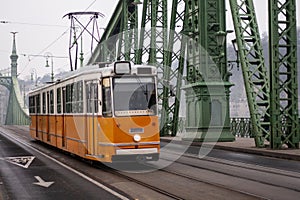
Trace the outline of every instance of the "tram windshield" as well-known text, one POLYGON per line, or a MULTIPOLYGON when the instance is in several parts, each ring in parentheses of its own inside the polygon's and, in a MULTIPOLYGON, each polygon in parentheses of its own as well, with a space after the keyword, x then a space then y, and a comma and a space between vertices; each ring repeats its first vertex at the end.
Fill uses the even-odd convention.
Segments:
POLYGON ((155 81, 154 77, 141 77, 135 76, 133 77, 122 77, 114 78, 113 90, 114 100, 114 110, 116 116, 122 116, 143 115, 157 115, 157 102, 155 81))

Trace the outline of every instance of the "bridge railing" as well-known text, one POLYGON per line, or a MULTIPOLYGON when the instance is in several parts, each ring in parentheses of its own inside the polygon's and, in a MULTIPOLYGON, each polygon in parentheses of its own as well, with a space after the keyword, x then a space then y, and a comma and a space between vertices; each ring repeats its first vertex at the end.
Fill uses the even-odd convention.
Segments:
POLYGON ((253 137, 252 130, 251 122, 250 118, 231 118, 230 129, 232 134, 236 136, 237 137, 253 137))
MULTIPOLYGON (((253 137, 253 133, 252 129, 251 122, 250 118, 244 117, 238 118, 240 117, 233 117, 235 118, 231 118, 230 128, 231 133, 236 137, 253 137)), ((178 125, 178 132, 183 132, 185 125, 185 119, 184 117, 180 117, 178 125)))

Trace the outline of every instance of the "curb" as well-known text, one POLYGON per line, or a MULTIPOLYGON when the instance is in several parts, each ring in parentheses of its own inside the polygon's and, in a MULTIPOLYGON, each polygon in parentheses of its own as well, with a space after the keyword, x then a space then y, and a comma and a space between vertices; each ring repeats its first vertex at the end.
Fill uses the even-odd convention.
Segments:
MULTIPOLYGON (((246 148, 241 147, 237 147, 225 146, 216 144, 212 147, 215 149, 230 151, 242 153, 245 153, 257 155, 271 157, 275 158, 291 160, 300 161, 300 155, 288 154, 284 152, 289 150, 274 150, 277 152, 275 152, 270 149, 263 148, 245 147, 246 148), (282 151, 283 152, 278 152, 278 151, 282 151)), ((210 147, 213 145, 209 144, 200 142, 189 142, 178 140, 174 140, 166 138, 161 138, 161 141, 164 142, 170 143, 172 141, 172 143, 177 144, 184 144, 188 145, 189 144, 192 146, 201 146, 201 145, 210 147)))

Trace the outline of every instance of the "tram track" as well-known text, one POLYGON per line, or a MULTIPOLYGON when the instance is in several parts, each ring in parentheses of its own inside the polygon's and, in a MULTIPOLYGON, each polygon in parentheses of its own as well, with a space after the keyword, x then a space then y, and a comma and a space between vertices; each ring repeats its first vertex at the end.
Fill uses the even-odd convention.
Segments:
MULTIPOLYGON (((256 167, 257 168, 253 167, 253 164, 249 164, 241 162, 225 160, 224 159, 214 158, 209 156, 205 156, 207 157, 201 158, 201 160, 215 163, 229 166, 236 167, 240 167, 244 169, 253 170, 257 171, 255 172, 271 173, 275 175, 280 175, 292 178, 299 178, 300 180, 300 173, 295 172, 291 172, 278 169, 274 168, 273 167, 271 171, 269 167, 267 167, 260 165, 255 165, 256 167), (243 165, 243 167, 240 166, 243 165)), ((186 154, 181 157, 192 158, 198 158, 197 156, 189 155, 186 154)))
POLYGON ((206 181, 195 178, 194 177, 183 174, 176 172, 169 171, 169 170, 162 169, 160 170, 168 173, 171 174, 185 178, 199 182, 200 182, 221 188, 235 192, 236 192, 247 195, 247 196, 251 196, 255 198, 262 199, 269 199, 267 198, 266 198, 259 196, 255 194, 251 194, 251 193, 240 190, 237 190, 226 186, 221 184, 213 183, 215 182, 206 181))
MULTIPOLYGON (((100 162, 97 162, 85 160, 81 160, 89 165, 94 167, 104 172, 114 175, 127 181, 133 182, 146 188, 156 192, 162 195, 172 199, 182 200, 183 198, 154 186, 138 180, 126 175, 121 173, 114 169, 107 166, 100 162)), ((28 136, 23 134, 23 130, 13 127, 6 127, 6 129, 15 132, 17 137, 22 140, 27 140, 24 142, 28 143, 29 142, 27 141, 32 139, 28 136)), ((61 153, 63 152, 58 149, 52 148, 50 149, 56 151, 56 153, 61 153)), ((45 150, 38 148, 41 152, 42 151, 52 157, 49 153, 45 152, 45 150)), ((39 143, 39 145, 43 146, 48 145, 43 143, 39 143)), ((103 184, 105 184, 105 182, 98 180, 99 181, 103 184)), ((60 161, 62 162, 66 164, 68 164, 61 160, 60 161)), ((90 174, 86 174, 87 176, 91 176, 90 174)))
MULTIPOLYGON (((122 171, 119 171, 113 168, 110 168, 105 165, 101 163, 95 162, 93 162, 92 166, 97 168, 104 172, 111 174, 126 181, 132 182, 144 187, 150 190, 160 194, 168 199, 185 199, 184 196, 180 196, 177 191, 171 190, 166 190, 156 186, 153 184, 147 182, 147 179, 142 179, 136 178, 134 174, 130 173, 126 173, 122 171)), ((176 179, 181 178, 187 179, 190 181, 194 181, 200 183, 206 184, 219 188, 225 189, 225 190, 237 192, 248 196, 250 195, 239 191, 235 191, 227 187, 227 188, 221 185, 211 183, 195 179, 193 177, 178 173, 172 172, 168 172, 168 171, 164 169, 159 169, 161 170, 157 170, 157 171, 169 174, 171 174, 177 177, 177 178, 173 180, 174 182, 179 181, 181 181, 176 179)), ((32 139, 31 138, 25 134, 24 136, 24 130, 12 128, 8 128, 8 129, 17 133, 19 138, 27 140, 27 141, 32 139)), ((40 145, 44 146, 44 144, 40 142, 39 146, 40 145)), ((91 162, 87 161, 84 162, 91 164, 91 162)), ((92 174, 88 174, 89 177, 92 174)), ((56 149, 51 149, 51 151, 56 149)), ((99 182, 103 183, 102 181, 99 182)))
MULTIPOLYGON (((217 159, 210 157, 205 157, 200 160, 215 164, 219 164, 227 166, 235 167, 239 167, 240 169, 247 170, 255 170, 256 172, 269 173, 266 176, 268 177, 279 176, 291 178, 297 180, 300 178, 300 174, 295 172, 291 172, 275 169, 273 169, 261 166, 254 167, 249 164, 242 163, 244 166, 239 166, 240 163, 226 160, 217 159)), ((240 179, 257 183, 264 184, 270 186, 292 190, 296 192, 300 192, 300 190, 295 187, 294 188, 287 186, 283 183, 280 184, 266 181, 248 177, 247 175, 241 176, 233 173, 225 172, 221 170, 217 170, 207 167, 202 167, 198 165, 192 164, 189 162, 185 162, 178 160, 172 162, 179 164, 183 166, 187 166, 191 167, 195 169, 199 169, 211 172, 216 173, 234 178, 240 179)), ((190 176, 184 173, 175 172, 172 167, 171 171, 168 167, 163 169, 158 169, 161 171, 183 177, 188 179, 205 183, 210 184, 214 186, 226 189, 262 199, 270 199, 270 198, 259 195, 238 189, 218 183, 211 181, 201 179, 190 176)), ((198 157, 194 156, 186 155, 182 155, 181 160, 182 158, 199 159, 198 157)), ((173 160, 163 159, 167 161, 171 161, 173 160)), ((178 166, 177 169, 181 169, 178 166)), ((226 169, 226 167, 223 168, 226 169)))
POLYGON ((133 182, 149 189, 159 193, 165 196, 172 198, 173 199, 181 200, 185 199, 177 195, 171 193, 167 191, 161 189, 145 182, 143 181, 141 181, 125 174, 124 174, 121 172, 112 168, 107 169, 106 167, 105 169, 101 163, 99 164, 101 165, 97 164, 95 165, 96 167, 109 173, 117 176, 126 180, 133 182))
MULTIPOLYGON (((293 188, 283 182, 279 184, 279 182, 271 182, 263 178, 257 179, 248 174, 242 175, 238 173, 232 173, 234 172, 238 172, 243 170, 257 173, 264 174, 265 177, 272 177, 276 176, 280 177, 284 177, 288 179, 300 179, 300 173, 273 168, 265 167, 263 166, 228 160, 210 157, 209 156, 199 159, 199 157, 191 154, 183 154, 180 159, 173 161, 172 165, 162 169, 155 169, 156 166, 148 163, 144 166, 150 167, 157 171, 150 176, 161 177, 167 177, 172 175, 172 179, 171 182, 179 182, 183 180, 189 180, 197 185, 202 184, 210 185, 211 187, 218 188, 232 192, 232 194, 239 194, 249 197, 246 199, 273 199, 268 196, 253 192, 247 188, 242 189, 233 187, 230 185, 226 185, 218 182, 211 176, 212 180, 203 178, 198 174, 188 174, 189 169, 202 172, 203 173, 216 174, 219 176, 226 176, 232 179, 239 179, 245 182, 251 182, 250 187, 257 184, 266 185, 273 188, 278 188, 288 190, 292 190, 297 193, 300 192, 300 190, 296 188, 297 185, 293 188), (215 166, 215 168, 209 167, 210 166, 215 166)), ((121 170, 117 170, 112 167, 108 167, 105 165, 97 162, 93 167, 124 180, 124 182, 131 182, 158 193, 167 198, 176 199, 185 199, 185 196, 176 191, 169 188, 160 187, 158 183, 154 183, 147 179, 147 175, 136 175, 132 173, 128 173, 121 170)), ((30 138, 23 134, 22 139, 26 138, 30 140, 30 138)), ((162 157, 161 160, 172 161, 162 157)), ((17 132, 21 133, 25 131, 20 130, 17 132)), ((10 130, 16 131, 14 128, 10 130)), ((93 176, 90 173, 89 176, 93 176)))

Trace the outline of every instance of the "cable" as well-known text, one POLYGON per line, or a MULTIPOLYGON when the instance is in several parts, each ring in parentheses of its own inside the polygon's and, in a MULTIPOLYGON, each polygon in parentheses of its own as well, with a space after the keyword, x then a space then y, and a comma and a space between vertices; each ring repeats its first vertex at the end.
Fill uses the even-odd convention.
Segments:
MULTIPOLYGON (((68 29, 65 31, 57 38, 50 44, 45 48, 36 55, 40 55, 41 54, 49 48, 60 39, 67 33, 68 29)), ((30 63, 35 57, 32 57, 34 58, 28 61, 28 62, 19 74, 22 74, 28 66, 30 63)))
MULTIPOLYGON (((42 54, 53 45, 60 39, 68 32, 70 28, 69 28, 66 30, 57 38, 46 47, 38 53, 38 55, 42 54)), ((28 62, 19 74, 22 74, 29 65, 30 63, 35 57, 33 57, 33 59, 28 61, 28 62)), ((86 11, 98 0, 94 0, 85 10, 86 11)), ((10 23, 7 21, 0 21, 0 23, 10 23)))
POLYGON ((58 25, 48 24, 40 24, 32 23, 22 22, 18 22, 6 21, 2 20, 1 22, 0 20, 0 23, 5 24, 17 24, 24 25, 39 26, 53 27, 57 27, 66 28, 67 26, 58 25))

